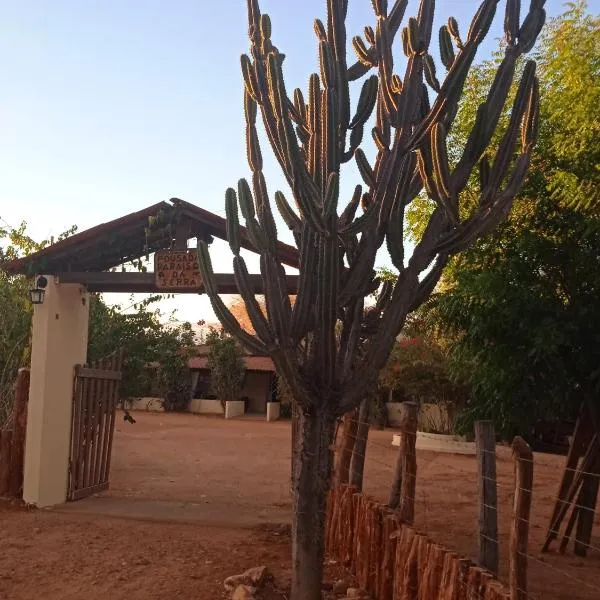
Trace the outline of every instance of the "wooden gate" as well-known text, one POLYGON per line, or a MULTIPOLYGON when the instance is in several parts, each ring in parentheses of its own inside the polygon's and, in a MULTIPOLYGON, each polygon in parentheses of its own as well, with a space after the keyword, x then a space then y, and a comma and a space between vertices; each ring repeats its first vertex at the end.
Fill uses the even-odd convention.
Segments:
POLYGON ((77 500, 107 489, 116 412, 121 376, 122 352, 118 352, 105 359, 93 362, 88 365, 77 365, 75 369, 71 455, 69 470, 69 500, 77 500))

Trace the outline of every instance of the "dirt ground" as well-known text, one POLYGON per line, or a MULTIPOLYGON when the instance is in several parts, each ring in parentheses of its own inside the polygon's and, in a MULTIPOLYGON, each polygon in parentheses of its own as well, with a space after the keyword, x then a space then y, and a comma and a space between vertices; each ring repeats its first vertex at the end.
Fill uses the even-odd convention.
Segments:
MULTIPOLYGON (((111 599, 150 600, 161 598, 222 599, 224 578, 264 563, 275 574, 276 589, 267 590, 264 600, 284 600, 290 572, 289 526, 291 506, 289 491, 290 425, 286 422, 267 423, 254 419, 228 421, 207 417, 137 413, 134 426, 118 418, 113 455, 110 491, 98 497, 69 504, 58 510, 32 510, 0 503, 0 600, 69 599, 84 596, 89 600, 111 599)), ((476 465, 474 457, 419 451, 418 460, 416 526, 434 540, 473 559, 477 551, 476 465)), ((530 599, 551 598, 570 600, 600 598, 600 518, 596 516, 595 548, 586 559, 574 557, 571 548, 565 556, 539 553, 553 505, 564 458, 548 455, 536 455, 530 547, 530 599)), ((397 449, 391 446, 392 431, 371 431, 365 470, 365 492, 386 500, 397 449)), ((498 449, 498 478, 501 579, 506 580, 509 524, 512 498, 513 467, 509 448, 498 449)), ((336 565, 328 565, 327 580, 331 582, 342 575, 336 565)))

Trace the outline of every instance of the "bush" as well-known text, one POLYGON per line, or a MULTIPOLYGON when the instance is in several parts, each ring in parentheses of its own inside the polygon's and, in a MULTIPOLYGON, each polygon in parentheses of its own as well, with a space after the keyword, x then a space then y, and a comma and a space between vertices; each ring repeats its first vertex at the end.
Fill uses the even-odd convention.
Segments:
POLYGON ((241 391, 245 372, 244 353, 235 339, 220 331, 211 328, 206 340, 209 349, 208 360, 208 365, 211 371, 211 386, 225 409, 225 401, 233 401, 238 399, 241 391))

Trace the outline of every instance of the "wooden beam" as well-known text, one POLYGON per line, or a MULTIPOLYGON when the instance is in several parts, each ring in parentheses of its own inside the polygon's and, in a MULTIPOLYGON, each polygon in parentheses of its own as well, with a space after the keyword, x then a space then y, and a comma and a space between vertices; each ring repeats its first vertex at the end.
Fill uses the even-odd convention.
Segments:
MULTIPOLYGON (((73 283, 85 285, 90 292, 123 293, 186 293, 201 294, 205 292, 203 287, 191 289, 187 288, 164 289, 156 287, 154 273, 128 272, 67 272, 57 274, 59 283, 73 283)), ((239 292, 232 273, 215 273, 215 280, 219 294, 238 294, 239 292)), ((251 286, 256 294, 263 294, 262 276, 253 273, 250 277, 251 286)), ((286 275, 287 290, 290 295, 295 295, 298 284, 298 275, 286 275)))

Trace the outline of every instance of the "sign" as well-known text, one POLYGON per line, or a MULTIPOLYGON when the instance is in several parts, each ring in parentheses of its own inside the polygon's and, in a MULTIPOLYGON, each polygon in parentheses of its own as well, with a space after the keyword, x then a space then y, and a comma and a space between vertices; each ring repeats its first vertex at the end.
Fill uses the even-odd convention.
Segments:
POLYGON ((196 250, 172 251, 174 250, 164 250, 155 252, 154 259, 155 285, 158 289, 200 289, 202 282, 196 250))

